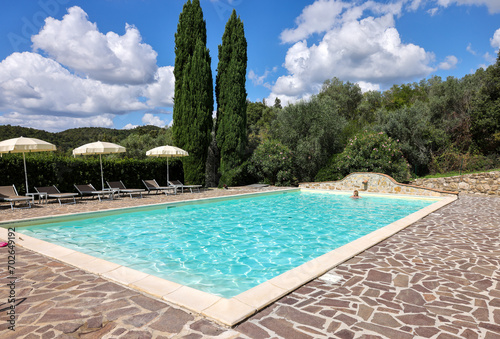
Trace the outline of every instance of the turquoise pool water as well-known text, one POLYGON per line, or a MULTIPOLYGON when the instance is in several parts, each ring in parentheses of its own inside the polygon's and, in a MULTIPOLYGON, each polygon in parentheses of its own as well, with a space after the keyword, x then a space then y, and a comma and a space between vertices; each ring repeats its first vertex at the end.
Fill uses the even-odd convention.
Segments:
POLYGON ((141 210, 105 216, 93 214, 91 218, 16 228, 19 232, 172 281, 217 295, 229 298, 317 257, 410 214, 437 201, 430 199, 408 199, 365 195, 361 200, 350 199, 349 195, 304 191, 287 192, 195 204, 165 205, 152 210, 141 210))

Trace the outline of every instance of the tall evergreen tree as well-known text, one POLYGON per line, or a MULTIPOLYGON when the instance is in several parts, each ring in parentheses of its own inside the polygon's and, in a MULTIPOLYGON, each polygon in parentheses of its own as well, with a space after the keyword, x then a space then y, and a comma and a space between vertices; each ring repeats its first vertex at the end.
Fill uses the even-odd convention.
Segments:
POLYGON ((172 128, 174 143, 179 147, 189 152, 190 156, 184 159, 184 179, 186 183, 205 184, 205 165, 212 127, 212 113, 214 104, 213 93, 213 80, 210 66, 211 60, 206 44, 207 37, 206 26, 199 0, 187 0, 179 17, 179 21, 175 38, 175 52, 176 56, 174 68, 175 84, 173 119, 174 123, 172 128))
POLYGON ((246 99, 247 95, 245 86, 246 80, 247 56, 247 42, 244 33, 243 23, 234 9, 226 25, 222 40, 222 44, 218 46, 219 58, 216 80, 217 119, 216 128, 216 138, 221 157, 220 164, 221 179, 220 183, 229 184, 235 184, 230 171, 236 168, 243 162, 247 143, 247 132, 246 99))

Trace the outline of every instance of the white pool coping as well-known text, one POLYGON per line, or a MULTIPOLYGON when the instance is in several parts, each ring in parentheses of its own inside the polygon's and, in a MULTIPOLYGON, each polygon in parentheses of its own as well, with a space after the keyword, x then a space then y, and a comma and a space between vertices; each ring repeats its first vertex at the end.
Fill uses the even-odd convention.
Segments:
MULTIPOLYGON (((254 314, 258 311, 310 281, 324 274, 336 266, 386 239, 431 213, 456 200, 458 196, 446 197, 436 197, 362 193, 363 195, 400 197, 405 198, 414 197, 420 199, 436 200, 436 202, 422 209, 336 249, 301 265, 229 299, 218 296, 176 283, 114 263, 22 234, 16 233, 16 245, 26 248, 128 287, 162 299, 168 302, 179 306, 228 326, 233 326, 254 314)), ((223 197, 198 199, 185 202, 164 203, 160 205, 208 202, 225 198, 246 197, 250 195, 275 194, 285 191, 274 191, 270 192, 241 194, 223 197)), ((17 223, 26 223, 26 219, 0 223, 0 238, 7 240, 8 228, 9 224, 15 227, 17 223)), ((84 214, 96 214, 114 213, 128 209, 137 209, 142 207, 131 207, 98 212, 89 212, 64 215, 69 217, 76 215, 80 217, 84 214)), ((334 194, 350 194, 349 192, 308 189, 300 189, 304 191, 315 191, 330 192, 334 194)), ((44 217, 31 220, 35 221, 48 220, 62 217, 57 216, 50 218, 44 217)))

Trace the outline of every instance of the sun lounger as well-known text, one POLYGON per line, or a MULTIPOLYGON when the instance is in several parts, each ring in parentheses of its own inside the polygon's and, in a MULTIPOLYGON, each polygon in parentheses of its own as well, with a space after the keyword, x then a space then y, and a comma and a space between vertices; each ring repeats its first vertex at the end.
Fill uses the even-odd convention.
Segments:
POLYGON ((118 189, 118 194, 122 193, 125 194, 129 194, 132 199, 133 195, 133 194, 140 195, 140 198, 142 198, 142 192, 145 192, 145 189, 127 189, 121 180, 120 181, 116 181, 108 182, 107 180, 107 185, 112 189, 118 189))
POLYGON ((53 186, 43 187, 35 187, 35 190, 39 193, 45 193, 47 196, 47 198, 52 198, 57 199, 60 205, 62 205, 61 199, 70 199, 74 200, 63 204, 76 204, 76 202, 75 197, 78 196, 78 193, 61 193, 58 188, 54 185, 53 186))
POLYGON ((181 182, 178 180, 171 180, 173 181, 168 181, 169 185, 169 186, 176 187, 178 190, 180 187, 182 194, 184 189, 189 189, 191 193, 193 193, 193 189, 198 191, 199 193, 200 191, 200 187, 201 189, 202 185, 185 185, 181 182))
POLYGON ((107 190, 96 190, 92 184, 80 185, 73 184, 78 191, 81 196, 82 199, 84 195, 89 195, 93 197, 98 197, 99 201, 102 201, 100 197, 105 197, 107 194, 109 197, 109 199, 113 200, 114 196, 114 194, 118 191, 113 189, 107 190))
POLYGON ((19 196, 19 195, 14 185, 10 186, 0 186, 0 201, 6 201, 10 203, 11 207, 11 209, 26 208, 31 208, 31 202, 33 202, 33 197, 31 197, 19 196), (18 207, 16 208, 14 207, 16 202, 26 202, 28 206, 24 207, 18 207))
POLYGON ((150 191, 155 191, 156 193, 160 192, 164 192, 167 196, 169 191, 173 191, 173 194, 177 194, 177 188, 175 187, 163 187, 158 184, 155 179, 151 179, 153 180, 142 180, 149 194, 152 192, 150 191))

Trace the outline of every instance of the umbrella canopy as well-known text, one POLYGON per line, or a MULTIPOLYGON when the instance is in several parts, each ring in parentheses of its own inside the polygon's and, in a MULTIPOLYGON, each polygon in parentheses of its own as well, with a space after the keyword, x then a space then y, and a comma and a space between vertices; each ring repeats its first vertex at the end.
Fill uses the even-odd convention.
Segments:
POLYGON ((180 157, 189 156, 188 152, 180 148, 173 146, 166 145, 164 146, 157 147, 147 151, 146 154, 147 156, 160 157, 167 157, 167 181, 169 181, 169 171, 168 166, 169 166, 168 162, 168 158, 173 157, 180 157))
POLYGON ((101 174, 102 189, 104 190, 104 183, 102 163, 102 154, 122 153, 126 151, 126 148, 122 146, 113 143, 105 142, 98 141, 98 142, 89 143, 81 146, 73 150, 73 155, 94 155, 99 154, 101 174))
POLYGON ((56 146, 50 143, 34 138, 18 137, 20 138, 16 138, 5 140, 0 143, 0 153, 23 153, 23 159, 25 176, 26 184, 26 193, 29 193, 28 179, 27 174, 25 156, 25 152, 33 152, 54 151, 56 150, 56 146))

